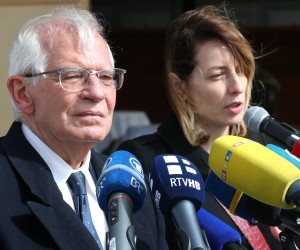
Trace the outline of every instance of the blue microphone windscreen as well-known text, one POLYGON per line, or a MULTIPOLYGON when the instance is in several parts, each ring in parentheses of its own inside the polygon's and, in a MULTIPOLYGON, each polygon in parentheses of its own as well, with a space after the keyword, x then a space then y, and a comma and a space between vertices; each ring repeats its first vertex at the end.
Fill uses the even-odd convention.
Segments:
POLYGON ((159 155, 154 159, 150 174, 150 184, 152 195, 157 206, 159 207, 163 214, 168 214, 176 203, 183 200, 188 200, 194 204, 196 211, 201 207, 205 197, 205 189, 202 177, 199 171, 195 165, 187 159, 181 156, 167 154, 165 155, 159 155))
POLYGON ((147 191, 144 176, 143 170, 141 165, 137 158, 132 154, 126 151, 120 150, 113 153, 107 160, 105 164, 102 172, 96 184, 96 193, 99 205, 103 211, 108 212, 108 200, 110 195, 114 192, 126 192, 130 197, 133 203, 133 212, 137 211, 142 205, 144 201, 147 191))
MULTIPOLYGON (((273 225, 278 225, 279 221, 278 220, 281 209, 276 207, 271 206, 256 200, 253 198, 243 193, 235 209, 232 213, 242 218, 251 222, 259 221, 264 224, 272 226, 273 225)), ((206 189, 220 201, 226 208, 230 209, 230 205, 236 191, 236 189, 232 187, 223 181, 212 171, 209 174, 205 184, 206 184, 206 189)))
MULTIPOLYGON (((237 190, 226 183, 221 179, 212 171, 211 171, 208 176, 205 183, 206 187, 206 189, 218 199, 226 208, 230 209, 231 204, 233 200, 234 196, 237 190)), ((242 196, 238 202, 235 208, 235 211, 232 211, 232 213, 237 215, 243 218, 243 219, 251 221, 255 219, 251 216, 246 208, 246 201, 248 197, 246 194, 242 194, 242 196)))
POLYGON ((197 218, 199 222, 201 228, 205 231, 207 238, 207 239, 212 250, 222 250, 225 244, 233 242, 241 244, 242 241, 241 236, 235 229, 228 225, 218 218, 207 211, 205 209, 201 208, 197 213, 197 218))

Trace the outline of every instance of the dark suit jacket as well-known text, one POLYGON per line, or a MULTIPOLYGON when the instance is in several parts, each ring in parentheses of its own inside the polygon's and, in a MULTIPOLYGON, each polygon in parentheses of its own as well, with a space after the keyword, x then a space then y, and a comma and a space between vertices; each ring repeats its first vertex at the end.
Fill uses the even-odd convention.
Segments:
MULTIPOLYGON (((143 136, 121 143, 118 149, 127 150, 136 156, 140 161, 146 174, 150 172, 153 160, 157 155, 164 154, 175 154, 180 155, 188 159, 195 164, 201 173, 204 180, 207 177, 209 170, 208 160, 209 154, 200 147, 192 147, 186 139, 176 117, 172 112, 167 117, 165 122, 159 126, 157 133, 143 136)), ((240 231, 226 212, 210 193, 206 192, 203 207, 226 223, 240 232, 240 231)), ((175 243, 175 237, 174 226, 171 219, 166 217, 167 239, 170 249, 176 249, 178 248, 175 243)), ((259 225, 265 236, 272 250, 278 249, 282 249, 281 244, 272 236, 268 227, 263 225, 259 225)), ((243 245, 249 249, 252 249, 245 238, 243 238, 243 245)))
MULTIPOLYGON (((0 211, 0 249, 82 249, 86 250, 99 248, 91 235, 79 218, 68 204, 64 202, 61 192, 55 182, 50 170, 44 161, 29 143, 24 136, 21 129, 21 123, 14 122, 7 135, 0 139, 0 198, 1 202, 0 211)), ((152 202, 149 191, 142 209, 133 215, 133 223, 136 227, 137 235, 137 249, 168 249, 164 240, 164 228, 163 221, 152 202)), ((97 166, 94 171, 99 176, 107 156, 101 155, 92 151, 92 161, 94 166, 97 166)))

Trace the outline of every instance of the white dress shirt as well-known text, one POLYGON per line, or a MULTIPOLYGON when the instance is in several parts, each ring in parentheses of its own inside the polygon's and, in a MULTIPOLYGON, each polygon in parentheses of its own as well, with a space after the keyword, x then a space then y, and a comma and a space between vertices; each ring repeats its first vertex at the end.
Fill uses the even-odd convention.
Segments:
POLYGON ((53 151, 44 143, 22 122, 22 130, 26 138, 44 160, 50 169, 55 180, 63 196, 64 201, 70 205, 74 209, 74 205, 71 192, 68 186, 67 181, 69 177, 73 172, 80 171, 85 175, 86 183, 87 194, 92 217, 93 223, 100 239, 102 245, 105 250, 106 248, 106 232, 108 231, 108 227, 106 219, 104 213, 100 208, 97 201, 96 193, 96 189, 94 181, 89 170, 89 166, 91 154, 90 150, 85 160, 83 165, 77 170, 75 170, 69 165, 58 155, 53 151))

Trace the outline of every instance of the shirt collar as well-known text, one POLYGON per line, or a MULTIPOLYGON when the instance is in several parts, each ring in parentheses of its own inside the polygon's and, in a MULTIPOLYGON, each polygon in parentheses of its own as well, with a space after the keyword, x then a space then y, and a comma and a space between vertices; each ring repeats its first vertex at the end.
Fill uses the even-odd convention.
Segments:
POLYGON ((29 142, 44 160, 50 169, 56 183, 65 183, 69 177, 72 172, 81 171, 86 175, 89 170, 90 154, 90 150, 88 153, 83 165, 77 170, 73 170, 73 168, 68 164, 57 154, 52 150, 43 142, 40 139, 40 138, 33 133, 26 124, 22 123, 22 130, 24 134, 24 135, 29 142))

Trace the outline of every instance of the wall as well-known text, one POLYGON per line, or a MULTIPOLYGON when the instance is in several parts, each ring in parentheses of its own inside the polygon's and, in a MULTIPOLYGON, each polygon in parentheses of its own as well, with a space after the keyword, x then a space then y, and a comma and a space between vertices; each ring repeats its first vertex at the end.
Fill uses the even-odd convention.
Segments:
MULTIPOLYGON (((126 69, 125 81, 122 89, 118 91, 117 104, 116 108, 120 110, 144 110, 149 116, 152 122, 162 122, 168 109, 168 105, 165 97, 163 85, 163 65, 164 29, 135 30, 116 30, 110 34, 110 38, 114 45, 117 59, 117 66, 126 69)), ((300 92, 300 27, 296 26, 294 27, 281 27, 249 28, 244 30, 254 48, 258 55, 263 53, 263 57, 257 59, 258 67, 269 71, 278 80, 280 91, 279 96, 273 98, 278 98, 279 103, 276 118, 281 121, 286 122, 300 129, 300 112, 298 100, 300 92)))
MULTIPOLYGON (((118 93, 117 104, 117 109, 140 109, 146 111, 152 122, 162 122, 168 109, 163 87, 163 51, 165 30, 169 22, 187 9, 208 4, 218 4, 222 1, 206 0, 181 0, 176 1, 170 0, 91 0, 93 11, 102 13, 111 25, 111 43, 115 49, 118 66, 127 69, 124 86, 118 93)), ((300 113, 297 101, 300 90, 300 0, 228 0, 228 9, 233 10, 239 25, 245 32, 256 51, 264 56, 257 60, 258 66, 269 71, 277 80, 279 84, 279 93, 277 97, 279 102, 276 106, 278 120, 289 123, 300 129, 300 113)))
POLYGON ((8 54, 14 37, 17 31, 26 20, 33 17, 38 14, 44 13, 51 9, 56 5, 60 3, 65 3, 65 2, 78 4, 87 10, 90 7, 89 0, 75 0, 71 1, 53 0, 0 0, 0 56, 0 105, 0 113, 1 117, 0 122, 0 136, 5 134, 9 128, 11 123, 13 120, 11 108, 9 95, 6 87, 6 83, 8 75, 8 54))

